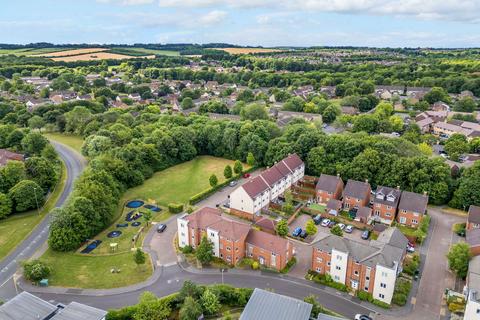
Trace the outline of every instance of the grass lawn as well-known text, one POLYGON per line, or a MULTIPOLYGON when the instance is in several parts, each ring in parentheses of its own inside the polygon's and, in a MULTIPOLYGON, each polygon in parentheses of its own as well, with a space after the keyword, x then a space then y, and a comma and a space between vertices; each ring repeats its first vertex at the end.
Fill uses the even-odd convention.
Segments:
POLYGON ((143 48, 124 47, 120 47, 119 48, 115 48, 111 49, 114 51, 117 49, 126 54, 129 52, 133 55, 157 55, 174 56, 178 56, 181 54, 177 51, 163 50, 159 50, 143 48))
POLYGON ((56 133, 45 133, 44 136, 51 140, 59 142, 68 146, 73 149, 79 153, 81 153, 81 148, 83 144, 84 141, 82 137, 75 135, 71 135, 56 133))
POLYGON ((317 211, 325 212, 326 208, 326 206, 325 205, 321 205, 316 203, 313 203, 308 206, 308 207, 314 210, 319 210, 317 211))
MULTIPOLYGON (((131 189, 126 192, 123 197, 121 203, 123 203, 128 200, 137 199, 145 199, 143 200, 153 199, 158 204, 164 207, 173 202, 182 203, 187 203, 190 197, 210 187, 209 182, 209 178, 212 173, 216 174, 219 183, 225 181, 223 174, 224 167, 229 164, 233 167, 234 161, 225 159, 208 156, 199 156, 193 160, 183 163, 159 172, 155 173, 153 177, 147 180, 141 185, 131 189)), ((248 165, 244 164, 244 169, 248 169, 248 165)))
POLYGON ((404 235, 409 236, 415 237, 416 235, 416 229, 406 226, 398 224, 396 224, 395 227, 397 227, 404 235))
POLYGON ((0 220, 0 259, 2 259, 6 256, 13 250, 14 250, 19 243, 26 238, 35 227, 55 205, 64 187, 67 177, 65 168, 62 161, 62 174, 57 186, 49 198, 40 212, 40 214, 35 210, 24 213, 15 214, 3 220, 0 220))
POLYGON ((126 286, 144 281, 150 277, 152 273, 152 265, 148 257, 145 265, 139 267, 134 263, 133 256, 133 252, 122 253, 113 255, 103 256, 87 256, 74 253, 61 253, 55 252, 49 249, 40 259, 51 266, 53 271, 49 279, 49 285, 79 288, 106 289, 126 286), (121 273, 111 273, 112 268, 120 269, 121 273))

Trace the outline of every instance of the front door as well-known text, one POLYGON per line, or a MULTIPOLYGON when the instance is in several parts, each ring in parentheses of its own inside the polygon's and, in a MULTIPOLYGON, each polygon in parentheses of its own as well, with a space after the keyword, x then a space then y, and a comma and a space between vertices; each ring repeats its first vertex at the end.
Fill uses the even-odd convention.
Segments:
POLYGON ((265 263, 265 259, 264 258, 260 256, 259 259, 259 263, 262 265, 266 264, 265 263))

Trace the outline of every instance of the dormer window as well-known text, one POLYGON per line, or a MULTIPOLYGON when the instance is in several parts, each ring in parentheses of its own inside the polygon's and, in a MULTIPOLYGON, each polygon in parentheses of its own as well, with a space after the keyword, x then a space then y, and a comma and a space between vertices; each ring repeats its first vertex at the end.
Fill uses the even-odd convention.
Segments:
POLYGON ((394 202, 396 198, 395 197, 394 195, 388 195, 387 197, 387 201, 392 202, 394 202))

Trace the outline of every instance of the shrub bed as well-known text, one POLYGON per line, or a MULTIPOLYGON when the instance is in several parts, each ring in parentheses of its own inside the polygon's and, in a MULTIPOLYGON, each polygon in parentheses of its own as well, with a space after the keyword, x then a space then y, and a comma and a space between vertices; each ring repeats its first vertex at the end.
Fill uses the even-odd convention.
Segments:
POLYGON ((307 274, 307 276, 310 275, 309 279, 313 281, 316 283, 328 286, 334 288, 343 292, 347 292, 349 288, 345 285, 341 283, 336 282, 332 279, 330 275, 326 274, 320 274, 310 270, 307 274))
POLYGON ((169 205, 168 203, 168 209, 170 213, 178 213, 182 212, 184 208, 183 204, 174 203, 170 203, 169 205))
POLYGON ((292 257, 287 263, 285 267, 279 272, 284 273, 288 273, 292 267, 296 264, 297 261, 295 257, 292 257))

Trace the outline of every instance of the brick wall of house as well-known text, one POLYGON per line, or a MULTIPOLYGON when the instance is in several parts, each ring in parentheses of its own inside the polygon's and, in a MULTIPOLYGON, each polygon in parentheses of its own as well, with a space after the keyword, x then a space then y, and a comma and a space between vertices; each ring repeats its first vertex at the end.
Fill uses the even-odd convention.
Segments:
POLYGON ((392 222, 395 220, 396 215, 396 211, 397 211, 395 207, 386 205, 385 204, 375 203, 373 207, 373 214, 374 216, 378 216, 383 219, 388 220, 392 222))
POLYGON ((279 271, 285 267, 287 263, 293 256, 293 245, 289 243, 289 247, 286 252, 281 254, 277 254, 275 258, 275 263, 276 264, 272 265, 272 252, 251 244, 246 244, 247 257, 255 260, 261 262, 263 257, 263 265, 266 267, 278 270, 279 271))
POLYGON ((471 222, 467 222, 466 227, 467 230, 478 229, 480 228, 480 224, 475 223, 471 222))
POLYGON ((336 191, 332 193, 322 190, 317 190, 316 195, 317 202, 320 203, 326 204, 331 199, 335 199, 339 200, 341 197, 343 190, 343 188, 341 184, 340 183, 337 187, 336 191))
POLYGON ((241 259, 245 256, 245 239, 238 240, 234 242, 234 241, 228 239, 220 236, 220 249, 219 247, 220 258, 229 264, 234 265, 241 259))
POLYGON ((343 200, 343 204, 344 208, 346 208, 350 209, 355 207, 359 208, 357 207, 367 206, 369 203, 369 198, 368 195, 366 199, 359 199, 351 197, 344 197, 343 200))
POLYGON ((421 213, 417 217, 413 212, 409 211, 404 212, 403 210, 399 210, 398 214, 397 215, 397 222, 399 222, 399 223, 413 228, 417 228, 421 221, 423 216, 421 213), (405 218, 405 221, 402 220, 402 218, 405 218))
POLYGON ((329 264, 331 260, 331 256, 329 253, 320 251, 313 247, 312 252, 312 263, 311 270, 317 272, 321 274, 325 274, 329 273, 330 269, 330 268, 329 264))
POLYGON ((231 208, 230 209, 230 214, 234 215, 238 217, 252 221, 255 221, 255 215, 247 212, 231 208))
POLYGON ((470 247, 470 251, 473 257, 474 256, 480 255, 480 246, 472 246, 470 247))

